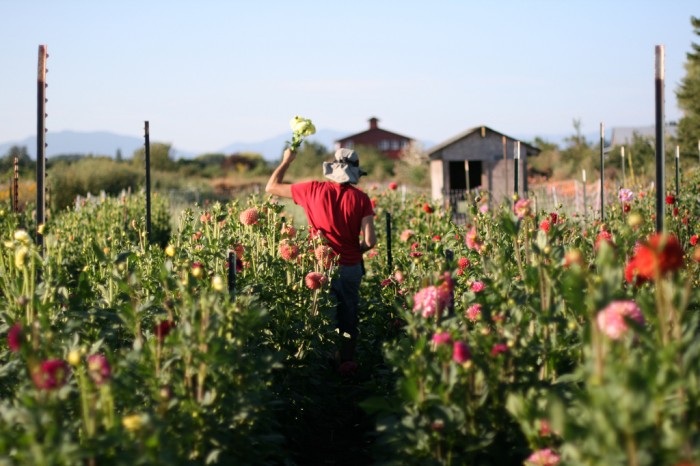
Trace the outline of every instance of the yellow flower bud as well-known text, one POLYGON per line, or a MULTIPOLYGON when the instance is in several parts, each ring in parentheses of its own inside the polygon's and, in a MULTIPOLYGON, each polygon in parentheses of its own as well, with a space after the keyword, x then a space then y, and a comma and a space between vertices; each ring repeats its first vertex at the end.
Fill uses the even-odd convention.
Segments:
POLYGON ((78 367, 77 366, 80 364, 81 360, 81 355, 79 350, 73 350, 69 352, 67 359, 70 365, 78 367))
POLYGON ((173 257, 175 254, 175 250, 174 246, 170 245, 168 245, 165 249, 165 254, 169 257, 173 257))
POLYGON ((125 416, 122 420, 122 424, 124 428, 128 431, 133 432, 137 431, 141 429, 144 423, 144 419, 143 415, 139 414, 132 414, 134 415, 125 416))
POLYGON ((224 290, 224 282, 221 276, 217 275, 215 275, 212 279, 212 288, 217 291, 219 291, 219 292, 224 290))
POLYGON ((634 213, 630 213, 627 219, 627 224, 631 227, 635 227, 640 226, 643 222, 644 220, 641 214, 637 212, 632 212, 634 213))
POLYGON ((23 269, 25 265, 25 263, 26 257, 29 251, 29 249, 25 246, 21 246, 16 250, 15 257, 15 267, 18 269, 23 269))
POLYGON ((37 229, 37 233, 40 235, 44 235, 45 229, 45 224, 40 224, 37 229))

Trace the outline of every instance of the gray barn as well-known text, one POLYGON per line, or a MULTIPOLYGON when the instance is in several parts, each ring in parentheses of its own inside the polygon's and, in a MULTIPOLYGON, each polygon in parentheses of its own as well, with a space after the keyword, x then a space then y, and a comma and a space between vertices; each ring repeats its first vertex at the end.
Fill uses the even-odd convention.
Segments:
MULTIPOLYGON (((490 192, 489 203, 493 206, 500 204, 504 198, 512 196, 514 189, 514 160, 516 155, 518 140, 505 135, 485 126, 479 126, 466 131, 428 150, 430 165, 432 198, 453 201, 464 197, 465 192, 477 189, 490 192)), ((527 158, 538 154, 540 149, 520 141, 520 157, 518 190, 520 197, 527 196, 527 158)))

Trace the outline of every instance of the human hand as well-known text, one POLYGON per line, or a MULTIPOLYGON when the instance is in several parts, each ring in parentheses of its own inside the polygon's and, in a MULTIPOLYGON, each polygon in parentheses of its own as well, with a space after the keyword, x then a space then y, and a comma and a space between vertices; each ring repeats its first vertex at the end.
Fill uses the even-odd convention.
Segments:
POLYGON ((286 148, 283 155, 283 162, 290 163, 296 158, 296 152, 291 150, 290 148, 286 148))

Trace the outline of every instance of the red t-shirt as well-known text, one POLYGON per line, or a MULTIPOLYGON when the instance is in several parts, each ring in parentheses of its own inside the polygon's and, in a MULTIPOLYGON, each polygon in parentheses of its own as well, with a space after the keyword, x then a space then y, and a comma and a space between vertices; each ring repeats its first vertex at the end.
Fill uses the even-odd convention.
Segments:
POLYGON ((310 226, 320 231, 327 240, 329 245, 339 256, 339 263, 343 265, 353 265, 362 261, 362 255, 359 244, 359 238, 362 218, 375 215, 370 200, 364 192, 351 185, 341 185, 337 183, 328 181, 312 181, 301 183, 292 184, 291 189, 293 201, 304 209, 310 226))

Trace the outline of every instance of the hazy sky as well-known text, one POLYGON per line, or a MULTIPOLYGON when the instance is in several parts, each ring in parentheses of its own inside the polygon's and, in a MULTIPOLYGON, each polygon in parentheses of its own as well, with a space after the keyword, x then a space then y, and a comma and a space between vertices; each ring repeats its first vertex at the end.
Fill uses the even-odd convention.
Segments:
POLYGON ((145 119, 150 122, 151 140, 169 142, 180 149, 199 153, 217 150, 233 142, 252 142, 289 132, 288 120, 296 114, 312 119, 318 128, 355 132, 366 130, 368 117, 378 116, 381 127, 420 140, 441 142, 475 126, 484 125, 513 136, 573 134, 573 119, 581 119, 583 133, 595 132, 603 121, 606 128, 654 124, 654 46, 664 44, 666 61, 666 121, 678 120, 682 116, 676 105, 675 90, 685 73, 684 64, 692 42, 700 42, 690 26, 690 15, 700 16, 699 0, 536 0, 371 1, 161 0, 78 1, 0 0, 0 142, 25 139, 36 132, 36 86, 38 45, 48 45, 48 131, 106 131, 141 137, 145 119))

